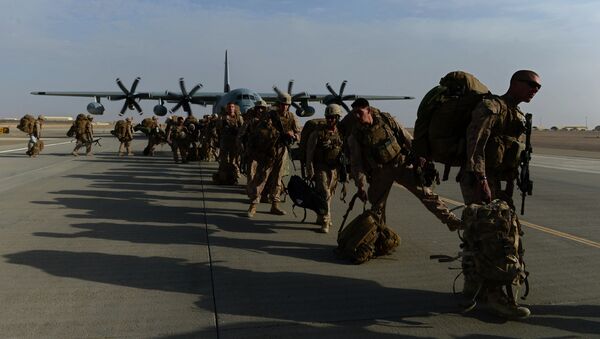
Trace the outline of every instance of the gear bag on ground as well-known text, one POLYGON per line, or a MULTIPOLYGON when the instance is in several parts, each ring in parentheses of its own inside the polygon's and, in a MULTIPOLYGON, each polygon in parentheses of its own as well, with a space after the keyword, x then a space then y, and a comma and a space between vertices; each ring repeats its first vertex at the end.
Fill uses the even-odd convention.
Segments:
POLYGON ((465 227, 463 235, 462 251, 460 255, 463 259, 463 271, 465 278, 474 281, 481 286, 492 287, 505 286, 508 293, 514 286, 517 290, 523 284, 527 284, 528 273, 525 269, 525 264, 523 260, 522 231, 515 212, 506 202, 497 199, 486 205, 471 204, 464 209, 462 217, 465 227))

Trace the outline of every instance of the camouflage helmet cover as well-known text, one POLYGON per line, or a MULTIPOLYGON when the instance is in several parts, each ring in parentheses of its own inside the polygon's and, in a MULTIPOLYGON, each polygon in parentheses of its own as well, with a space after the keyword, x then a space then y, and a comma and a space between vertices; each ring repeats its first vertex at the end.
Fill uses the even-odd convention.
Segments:
POLYGON ((45 116, 43 115, 39 115, 37 119, 40 120, 46 120, 45 116))
POLYGON ((255 107, 262 107, 266 108, 268 107, 266 102, 265 101, 261 99, 261 100, 256 101, 255 103, 255 107))
POLYGON ((334 115, 341 116, 342 114, 342 110, 340 105, 336 104, 330 104, 326 107, 324 115, 326 116, 330 116, 334 115))

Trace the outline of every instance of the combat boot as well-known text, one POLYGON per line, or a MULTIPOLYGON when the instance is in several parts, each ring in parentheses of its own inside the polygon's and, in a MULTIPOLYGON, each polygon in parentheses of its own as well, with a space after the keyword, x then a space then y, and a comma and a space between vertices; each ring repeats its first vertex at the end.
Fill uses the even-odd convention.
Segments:
POLYGON ((531 313, 529 309, 523 306, 519 306, 516 302, 509 300, 508 296, 502 291, 495 291, 488 294, 486 303, 488 311, 500 317, 511 319, 523 319, 528 317, 531 313))
POLYGON ((270 213, 276 215, 286 215, 286 212, 280 209, 278 205, 278 202, 273 202, 271 208, 270 213))
POLYGON ((331 227, 331 222, 328 222, 324 223, 321 227, 319 231, 321 233, 327 234, 329 231, 330 225, 331 227))
POLYGON ((253 203, 251 203, 248 209, 247 214, 248 218, 252 218, 255 214, 256 212, 257 204, 253 203))
POLYGON ((72 155, 77 157, 78 155, 79 154, 75 151, 74 151, 71 153, 72 155))

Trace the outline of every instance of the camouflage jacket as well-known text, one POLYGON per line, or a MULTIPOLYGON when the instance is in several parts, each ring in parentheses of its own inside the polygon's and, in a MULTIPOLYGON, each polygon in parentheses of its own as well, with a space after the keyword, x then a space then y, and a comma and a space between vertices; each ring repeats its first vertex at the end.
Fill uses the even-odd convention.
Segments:
POLYGON ((466 139, 467 148, 466 171, 475 173, 480 176, 491 175, 497 175, 499 170, 505 171, 509 170, 516 171, 516 167, 512 168, 518 156, 519 139, 524 131, 524 115, 518 106, 509 106, 501 96, 493 96, 482 101, 472 112, 472 120, 467 128, 466 139))

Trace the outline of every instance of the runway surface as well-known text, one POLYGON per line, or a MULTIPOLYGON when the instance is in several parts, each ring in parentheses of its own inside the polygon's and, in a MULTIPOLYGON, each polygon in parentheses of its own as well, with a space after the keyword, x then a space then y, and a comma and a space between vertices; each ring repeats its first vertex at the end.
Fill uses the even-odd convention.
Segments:
MULTIPOLYGON (((117 141, 106 136, 93 157, 69 155, 74 145, 64 138, 46 141, 47 146, 40 158, 30 159, 20 149, 26 144, 0 144, 0 209, 0 273, 0 337, 14 338, 388 338, 587 338, 600 336, 600 230, 597 223, 600 216, 600 160, 541 154, 536 154, 531 168, 535 195, 527 197, 524 224, 525 257, 530 276, 531 292, 525 303, 534 315, 524 321, 504 321, 489 315, 481 308, 461 315, 460 298, 452 294, 452 283, 458 272, 459 263, 443 264, 428 259, 431 254, 457 254, 459 241, 457 234, 447 230, 406 190, 395 186, 388 202, 388 222, 403 239, 395 254, 356 266, 335 257, 336 231, 347 207, 336 196, 333 211, 335 228, 327 235, 317 233, 318 225, 300 222, 303 212, 297 208, 295 218, 289 201, 283 205, 289 214, 280 218, 267 213, 269 205, 261 204, 254 219, 246 219, 247 200, 243 186, 214 186, 210 179, 216 163, 174 164, 166 147, 155 157, 116 157, 117 141)), ((457 184, 449 180, 435 190, 451 204, 461 201, 457 184)), ((139 155, 145 140, 134 140, 134 148, 139 155)), ((351 217, 363 210, 358 203, 351 217)), ((314 221, 315 215, 309 211, 307 222, 314 221)))

